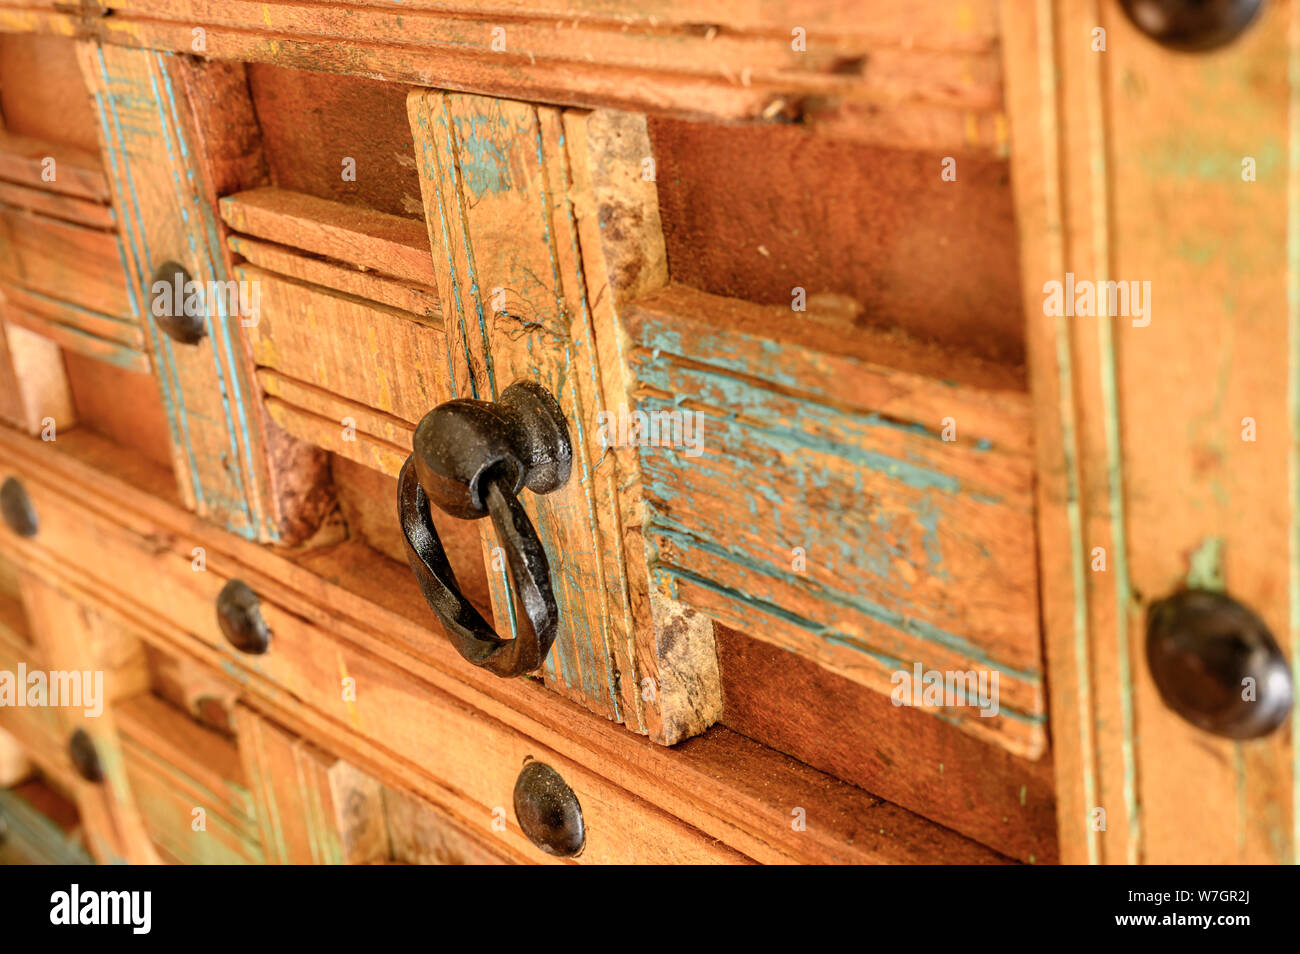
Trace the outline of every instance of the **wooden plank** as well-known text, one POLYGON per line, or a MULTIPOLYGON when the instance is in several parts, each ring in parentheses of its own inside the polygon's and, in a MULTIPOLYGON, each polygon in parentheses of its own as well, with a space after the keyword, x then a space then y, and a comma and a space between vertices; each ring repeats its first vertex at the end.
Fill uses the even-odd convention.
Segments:
POLYGON ((253 830, 258 816, 251 785, 235 743, 221 734, 194 721, 189 715, 150 693, 144 691, 117 705, 114 712, 120 735, 132 758, 147 764, 160 774, 175 776, 174 787, 204 801, 215 812, 237 827, 253 830))
MULTIPOLYGON (((626 547, 618 490, 627 479, 601 439, 598 422, 605 397, 584 266, 589 249, 594 276, 604 277, 607 262, 600 247, 581 246, 575 216, 580 210, 589 225, 596 210, 589 203, 575 212, 565 188, 574 165, 593 161, 585 152, 572 161, 565 148, 564 119, 559 110, 506 101, 433 92, 414 92, 408 99, 433 246, 439 248, 439 290, 454 367, 451 395, 492 400, 513 381, 527 379, 541 383, 556 397, 569 423, 574 455, 572 478, 564 488, 548 496, 522 498, 550 559, 561 628, 544 667, 547 685, 667 745, 701 731, 716 719, 720 697, 709 624, 650 588, 635 565, 645 562, 641 546, 626 547)), ((494 618, 515 627, 510 586, 504 573, 492 575, 494 618)), ((485 554, 497 546, 493 529, 484 521, 485 554)))
POLYGON ((111 196, 107 178, 98 156, 83 148, 47 142, 38 138, 0 130, 0 178, 16 185, 100 204, 107 204, 111 196), (53 178, 49 178, 47 158, 55 158, 53 178))
POLYGON ((382 794, 393 859, 397 863, 425 865, 497 865, 509 862, 502 855, 494 851, 484 836, 475 837, 473 829, 462 829, 449 820, 436 807, 412 795, 391 789, 384 789, 382 794))
POLYGON ((646 529, 656 578, 675 596, 746 632, 774 641, 887 695, 898 671, 981 672, 999 678, 994 708, 950 705, 933 710, 969 731, 1032 759, 1046 748, 1045 711, 1038 632, 1028 398, 1014 387, 1015 375, 958 356, 843 323, 833 314, 741 303, 675 287, 640 299, 625 310, 636 409, 646 414, 648 435, 636 441, 649 511, 646 529), (806 343, 854 341, 842 354, 806 343))
POLYGON ((272 187, 263 187, 221 198, 220 205, 222 219, 235 231, 320 255, 414 283, 432 285, 436 282, 426 230, 418 220, 272 187))
POLYGON ((1192 580, 1222 580, 1230 594, 1259 613, 1294 661, 1297 657, 1295 435, 1297 264, 1286 250, 1296 228, 1294 89, 1287 88, 1300 52, 1296 4, 1269 4, 1249 31, 1213 56, 1181 56, 1142 36, 1114 6, 1062 1, 1002 5, 1015 186, 1021 230, 1021 266, 1035 407, 1040 561, 1058 793, 1061 857, 1066 863, 1275 863, 1295 861, 1298 774, 1294 711, 1292 731, 1238 744, 1194 729, 1161 704, 1144 660, 1145 615, 1150 604, 1192 580), (1060 317, 1045 306, 1049 281, 1064 282, 1067 272, 1087 281, 1148 281, 1144 315, 1060 317), (1098 25, 1107 31, 1105 54, 1078 40, 1098 25), (1243 178, 1243 158, 1258 160, 1257 182, 1243 178), (1257 440, 1242 440, 1246 417, 1256 421, 1257 440))
POLYGON ((126 747, 125 767, 132 793, 149 834, 163 855, 184 864, 219 865, 263 864, 266 860, 253 834, 224 817, 211 802, 183 787, 178 787, 176 774, 160 764, 149 760, 133 747, 126 747), (201 818, 203 827, 194 828, 201 818))
POLYGON ((554 3, 541 8, 494 4, 404 4, 402 10, 364 9, 341 19, 334 10, 307 3, 258 4, 247 0, 190 0, 182 11, 162 0, 130 0, 116 7, 114 16, 86 24, 105 42, 190 52, 194 26, 203 26, 208 50, 219 56, 540 102, 649 111, 727 122, 798 121, 857 139, 913 148, 1000 151, 1006 148, 992 0, 969 3, 945 0, 920 15, 904 17, 884 0, 867 3, 804 2, 783 7, 780 16, 756 4, 702 4, 554 3))
POLYGON ((933 151, 906 150, 845 141, 792 124, 771 126, 701 123, 653 116, 647 121, 651 150, 638 157, 637 173, 654 176, 673 281, 709 293, 758 303, 791 305, 798 288, 811 300, 836 299, 854 312, 854 325, 895 330, 944 345, 956 354, 981 356, 1010 365, 1024 363, 1024 325, 1018 260, 1015 209, 1008 163, 994 156, 963 156, 958 160, 933 151))
POLYGON ((79 47, 83 70, 100 118, 116 206, 121 211, 133 312, 148 330, 150 349, 169 414, 174 468, 184 500, 199 513, 251 538, 294 542, 314 533, 330 506, 321 454, 270 429, 261 411, 239 330, 256 316, 233 314, 225 295, 208 295, 207 335, 196 345, 177 344, 160 331, 148 295, 154 270, 168 259, 182 264, 196 283, 226 282, 231 278, 221 225, 214 212, 217 193, 257 185, 266 177, 256 149, 247 150, 247 141, 255 142, 255 124, 241 67, 195 61, 167 54, 82 43, 79 47))
POLYGON ((258 283, 260 302, 257 325, 245 329, 255 363, 413 425, 436 405, 448 368, 446 336, 438 321, 311 285, 302 284, 245 264, 234 269, 239 280, 258 283))
MULTIPOLYGON (((668 283, 667 255, 659 212, 657 186, 644 175, 644 157, 652 151, 645 119, 639 115, 610 111, 583 112, 572 110, 563 114, 564 138, 567 145, 570 213, 581 251, 583 283, 596 371, 591 388, 583 388, 586 407, 601 407, 606 414, 630 405, 631 372, 627 364, 622 316, 628 301, 668 283)), ((618 446, 601 435, 599 411, 594 422, 586 420, 597 477, 594 486, 616 498, 617 521, 598 522, 607 575, 626 586, 634 655, 641 690, 642 714, 650 737, 666 743, 700 731, 716 719, 721 699, 711 620, 672 600, 652 577, 645 528, 644 479, 635 448, 618 446), (646 686, 656 688, 659 698, 646 699, 646 686)))
POLYGON ((0 181, 0 204, 28 210, 41 215, 96 229, 111 230, 116 227, 116 216, 111 206, 90 200, 8 182, 0 181))
POLYGON ((281 274, 291 279, 318 285, 432 319, 441 319, 435 288, 383 277, 372 272, 348 267, 298 253, 295 249, 232 234, 227 241, 230 249, 258 268, 281 274))
MULTIPOLYGON (((134 338, 139 328, 85 310, 77 309, 64 303, 57 303, 62 313, 76 315, 77 325, 67 324, 10 304, 0 307, 0 312, 8 326, 25 329, 48 339, 59 347, 114 364, 128 370, 145 374, 151 373, 152 367, 149 357, 144 351, 87 329, 86 325, 94 325, 116 336, 134 338)), ((18 296, 9 294, 11 300, 18 296)))
MULTIPOLYGON (((351 418, 358 433, 386 443, 404 455, 408 454, 414 429, 410 422, 338 396, 331 392, 283 374, 270 368, 258 368, 257 378, 268 397, 277 399, 285 404, 327 420, 333 425, 340 424, 347 418, 351 418)), ((331 446, 332 451, 341 452, 331 446)))
POLYGON ((0 208, 0 215, 6 222, 10 249, 15 257, 9 273, 14 283, 50 297, 72 302, 98 312, 123 317, 134 316, 119 241, 115 234, 72 224, 11 208, 0 208))
MULTIPOLYGON (((167 481, 140 461, 87 433, 73 432, 52 447, 0 430, 0 446, 29 487, 45 519, 40 544, 0 534, 0 550, 58 578, 67 571, 60 553, 75 541, 93 540, 100 555, 93 567, 124 567, 146 560, 156 574, 163 559, 178 569, 174 604, 155 613, 122 588, 123 573, 64 583, 93 589, 95 604, 142 627, 170 651, 196 655, 210 668, 236 674, 285 728, 322 744, 386 784, 410 790, 441 806, 461 824, 481 824, 513 775, 466 794, 461 759, 475 779, 496 742, 479 744, 484 725, 492 739, 530 740, 534 756, 551 760, 584 799, 588 778, 606 779, 622 793, 606 818, 621 817, 622 858, 701 857, 699 835, 765 862, 997 861, 1003 856, 720 727, 670 750, 636 737, 525 680, 502 680, 465 664, 427 622, 427 610, 418 589, 400 564, 378 561, 374 551, 352 566, 328 560, 347 548, 325 551, 309 570, 279 552, 213 529, 157 494, 167 481), (254 660, 236 655, 213 630, 210 585, 189 569, 189 549, 202 540, 210 569, 240 576, 277 607, 271 624, 295 657, 266 668, 275 653, 254 660), (343 703, 335 685, 345 670, 369 698, 359 724, 347 709, 340 718, 328 715, 343 703), (666 835, 657 814, 649 827, 629 822, 647 811, 667 813, 687 826, 666 835), (808 830, 797 831, 788 823, 795 806, 808 809, 808 830), (444 730, 442 712, 455 723, 444 730)), ((509 835, 500 844, 511 859, 537 860, 533 848, 509 835)), ((608 856, 591 844, 584 861, 608 856)))
POLYGON ((349 412, 356 408, 362 408, 356 413, 365 416, 370 410, 347 402, 329 402, 334 408, 343 410, 342 416, 327 416, 301 406, 268 396, 266 402, 268 414, 278 425, 294 436, 392 477, 398 476, 403 464, 410 453, 409 444, 413 428, 408 429, 406 441, 394 443, 366 432, 347 423, 359 419, 349 412))
POLYGON ((144 331, 133 318, 95 310, 17 286, 7 286, 4 291, 6 301, 15 310, 19 310, 32 319, 66 326, 135 351, 142 351, 146 344, 144 331))
POLYGON ((889 699, 779 646, 719 626, 717 630, 724 691, 724 724, 742 734, 790 755, 809 765, 864 788, 1021 861, 1032 864, 1055 863, 1058 857, 1052 760, 1047 754, 1033 761, 1014 755, 997 742, 986 742, 919 709, 893 707, 889 699))
POLYGON ((379 784, 345 763, 305 742, 241 705, 234 712, 240 752, 257 798, 263 848, 270 864, 365 864, 387 859, 389 851, 382 792, 379 784))

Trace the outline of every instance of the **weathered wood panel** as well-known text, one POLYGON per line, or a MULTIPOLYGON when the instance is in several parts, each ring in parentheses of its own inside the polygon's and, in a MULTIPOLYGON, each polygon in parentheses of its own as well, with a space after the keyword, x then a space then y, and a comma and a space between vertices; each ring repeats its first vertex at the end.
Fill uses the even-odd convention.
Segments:
POLYGON ((414 425, 436 402, 448 374, 447 338, 439 321, 325 289, 295 282, 251 266, 241 265, 234 271, 241 281, 256 282, 260 290, 259 320, 245 330, 256 366, 264 367, 414 425))
POLYGON ((349 765, 310 745, 245 707, 236 706, 235 719, 240 754, 257 801, 263 848, 270 864, 365 864, 388 859, 389 848, 381 786, 349 765))
POLYGON ((887 696, 871 691, 825 667, 773 644, 718 626, 717 634, 724 695, 723 725, 830 774, 859 786, 1028 864, 1049 864, 1058 861, 1053 769, 1050 753, 1031 760, 1011 753, 1006 747, 962 731, 922 709, 895 708, 887 696))
POLYGON ((196 511, 250 538, 293 542, 313 532, 330 502, 321 481, 320 453, 271 429, 261 412, 240 333, 241 325, 256 316, 240 314, 226 294, 210 294, 211 282, 226 288, 231 276, 220 224, 213 211, 219 191, 255 186, 264 179, 241 67, 191 61, 169 54, 81 43, 82 70, 93 95, 106 146, 106 166, 122 225, 132 313, 144 324, 170 422, 174 468, 183 497, 196 511), (151 290, 154 270, 169 259, 183 265, 192 279, 206 287, 207 335, 195 346, 174 342, 162 332, 153 313, 151 290))
POLYGON ((1298 589, 1295 439, 1300 335, 1294 243, 1297 228, 1295 68, 1300 59, 1300 24, 1294 3, 1269 3, 1249 30, 1223 51, 1191 56, 1167 51, 1134 29, 1116 5, 1076 0, 1009 2, 1002 9, 1032 386, 1038 463, 1039 540, 1062 861, 1074 863, 1273 863, 1295 861, 1299 763, 1294 739, 1300 713, 1293 709, 1291 731, 1240 744, 1201 733, 1162 705, 1148 672, 1144 652, 1146 608, 1185 583, 1219 586, 1260 614, 1296 665, 1298 589), (1148 282, 1144 314, 1064 317, 1045 308, 1049 281, 1064 282, 1069 272, 1086 281, 1148 282), (1106 30, 1106 51, 1094 51, 1089 40, 1095 27, 1106 30), (1242 175, 1248 156, 1258 163, 1255 182, 1242 175), (1245 437, 1246 417, 1257 424, 1255 440, 1245 437))
POLYGON ((0 208, 7 225, 8 244, 13 256, 11 280, 26 288, 53 298, 76 303, 104 314, 126 317, 133 315, 118 238, 114 233, 84 227, 11 208, 0 208))
POLYGON ((853 325, 835 313, 749 305, 675 286, 636 301, 626 312, 637 410, 646 415, 644 438, 638 440, 655 574, 678 597, 747 632, 778 643, 880 692, 891 693, 893 675, 920 663, 924 670, 998 673, 997 713, 970 706, 934 708, 966 729, 1033 759, 1046 747, 1045 712, 1038 635, 1028 400, 1014 373, 853 325))
POLYGON ((83 148, 51 143, 36 137, 0 130, 0 178, 16 185, 94 203, 107 204, 111 195, 107 178, 96 154, 83 148), (47 158, 55 158, 54 176, 50 179, 45 162, 47 158))
POLYGON ((725 121, 798 121, 839 134, 899 146, 987 151, 1005 150, 995 12, 992 0, 945 0, 905 14, 888 0, 861 3, 815 0, 777 6, 748 3, 549 3, 544 5, 484 3, 404 3, 401 9, 344 10, 337 4, 279 3, 267 5, 246 0, 190 0, 179 7, 168 0, 116 0, 113 17, 86 21, 85 28, 108 42, 195 53, 195 27, 204 29, 202 54, 573 106, 603 106, 725 121))
MULTIPOLYGON (((596 162, 588 153, 567 151, 565 118, 559 110, 508 101, 417 91, 409 99, 432 244, 439 250, 439 293, 454 369, 449 396, 492 400, 515 380, 538 380, 557 398, 569 423, 574 455, 572 478, 564 488, 546 497, 523 496, 549 558, 561 628, 545 666, 546 683, 613 719, 668 744, 703 730, 716 719, 720 699, 709 623, 677 607, 647 585, 641 546, 626 547, 623 522, 638 517, 620 512, 620 491, 626 480, 599 427, 605 396, 593 305, 587 282, 608 282, 605 253, 578 222, 594 223, 597 211, 585 188, 573 189, 584 197, 575 207, 567 190, 574 165, 596 162)), ((511 586, 505 573, 492 574, 494 618, 515 627, 511 586)), ((485 553, 496 547, 494 530, 483 520, 485 553)))
POLYGON ((139 692, 148 683, 141 644, 136 636, 91 608, 51 578, 24 570, 20 578, 25 612, 46 667, 63 672, 102 672, 101 697, 95 710, 87 706, 64 706, 51 711, 57 718, 59 737, 48 754, 70 768, 69 741, 74 731, 84 730, 92 741, 105 776, 101 783, 90 782, 65 769, 70 790, 75 796, 92 855, 101 863, 149 863, 155 860, 132 799, 130 783, 116 729, 114 714, 116 701, 139 692))

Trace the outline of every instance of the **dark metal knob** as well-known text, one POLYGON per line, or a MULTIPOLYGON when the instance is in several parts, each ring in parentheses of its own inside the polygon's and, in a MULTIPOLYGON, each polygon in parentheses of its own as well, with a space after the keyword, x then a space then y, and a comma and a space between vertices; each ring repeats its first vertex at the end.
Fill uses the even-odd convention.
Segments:
POLYGON ((536 761, 528 761, 516 781, 513 798, 515 814, 522 831, 536 847, 549 854, 561 857, 573 857, 581 852, 585 844, 585 828, 580 803, 572 790, 560 775, 547 764, 536 761))
POLYGON ((228 642, 242 652, 255 655, 266 653, 273 634, 261 614, 259 597, 247 584, 238 579, 231 579, 224 585, 217 598, 216 606, 219 625, 228 642))
POLYGON ((36 535, 39 525, 36 513, 24 486, 20 480, 12 476, 5 479, 0 488, 0 511, 7 526, 15 533, 24 537, 32 537, 36 535))
POLYGON ((1148 663, 1157 688, 1166 705, 1195 726, 1218 735, 1238 739, 1256 738, 1272 731, 1284 722, 1292 706, 1292 677, 1286 660, 1267 627, 1254 613, 1226 595, 1214 591, 1193 589, 1178 592, 1149 607, 1146 647, 1148 663))
POLYGON ((190 275, 185 267, 174 261, 168 261, 158 266, 152 277, 150 302, 152 312, 159 326, 175 341, 185 344, 198 344, 207 334, 205 315, 206 309, 203 296, 192 283, 190 275))
POLYGON ((78 774, 87 781, 95 783, 102 782, 104 777, 102 766, 97 750, 89 734, 83 729, 77 729, 72 735, 69 742, 69 754, 74 768, 78 774))
POLYGON ((1131 21, 1144 33, 1162 45, 1180 51, 1195 52, 1213 49, 1230 43, 1250 24, 1263 4, 1263 0, 1120 0, 1120 4, 1131 21))
POLYGON ((508 386, 496 403, 466 399, 449 401, 433 409, 419 422, 413 440, 413 451, 399 474, 398 511, 407 546, 408 561, 430 607, 442 622, 451 641, 465 659, 500 676, 518 676, 540 668, 554 640, 559 622, 546 553, 517 496, 525 487, 538 494, 551 493, 567 483, 573 458, 567 423, 557 402, 544 387, 528 380, 508 386), (532 632, 503 640, 462 595, 429 513, 430 501, 455 518, 470 519, 491 516, 532 632))

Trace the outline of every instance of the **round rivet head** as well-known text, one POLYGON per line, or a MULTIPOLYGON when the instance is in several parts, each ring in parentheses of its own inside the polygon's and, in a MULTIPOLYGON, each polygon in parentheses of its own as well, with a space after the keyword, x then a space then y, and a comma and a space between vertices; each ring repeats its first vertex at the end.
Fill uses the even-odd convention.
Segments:
POLYGON ((1264 0, 1120 0, 1121 5, 1130 20, 1145 34, 1162 45, 1179 51, 1198 52, 1223 46, 1235 39, 1253 21, 1264 0))
POLYGON ((74 768, 79 775, 88 782, 100 783, 104 777, 101 763, 95 746, 89 734, 83 729, 78 729, 72 734, 69 744, 69 753, 74 768))
POLYGON ((585 844, 585 830, 581 807, 573 791, 558 773, 547 764, 535 761, 528 761, 518 777, 513 796, 515 814, 522 831, 536 847, 549 854, 561 857, 573 857, 580 853, 585 844))
POLYGON ((0 510, 3 514, 3 518, 9 529, 20 536, 29 537, 35 536, 39 526, 36 514, 32 504, 21 481, 12 476, 5 479, 0 488, 0 510))
POLYGON ((272 634, 260 611, 260 601, 256 593, 242 580, 232 579, 227 582, 218 595, 216 606, 219 625, 225 637, 236 649, 248 654, 264 654, 269 648, 272 634))
POLYGON ((189 272, 177 262, 168 261, 158 266, 153 275, 150 288, 150 300, 152 313, 165 333, 175 341, 185 344, 196 344, 204 338, 207 333, 202 295, 189 294, 193 287, 189 272))
POLYGON ((1292 705, 1293 686, 1289 665, 1267 627, 1253 612, 1223 593, 1190 588, 1176 593, 1152 605, 1149 609, 1146 648, 1148 665, 1158 691, 1166 705, 1189 722, 1205 731, 1229 738, 1248 739, 1267 735, 1286 720, 1292 705))

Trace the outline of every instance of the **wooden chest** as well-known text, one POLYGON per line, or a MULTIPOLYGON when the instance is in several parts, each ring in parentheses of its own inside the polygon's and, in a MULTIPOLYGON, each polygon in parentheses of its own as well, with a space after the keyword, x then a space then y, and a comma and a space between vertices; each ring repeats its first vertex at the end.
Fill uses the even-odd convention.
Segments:
POLYGON ((1300 287, 1296 91, 1300 14, 1286 0, 1200 5, 1170 0, 795 0, 462 0, 367 4, 225 0, 0 0, 0 777, 6 858, 135 863, 1292 862, 1300 833, 1300 763, 1290 698, 1300 632, 1300 287))

